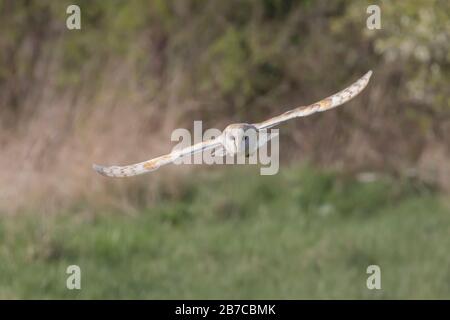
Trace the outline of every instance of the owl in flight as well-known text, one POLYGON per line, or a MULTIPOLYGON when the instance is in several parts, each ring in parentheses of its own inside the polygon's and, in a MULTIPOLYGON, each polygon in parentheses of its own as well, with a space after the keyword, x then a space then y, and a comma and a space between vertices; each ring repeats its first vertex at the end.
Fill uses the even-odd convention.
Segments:
POLYGON ((251 144, 247 138, 246 131, 253 130, 256 132, 274 127, 286 121, 294 118, 307 116, 317 112, 325 111, 334 108, 343 104, 350 100, 360 93, 367 85, 372 74, 371 70, 361 78, 345 89, 333 95, 318 102, 305 106, 301 106, 286 112, 280 115, 259 123, 251 124, 244 123, 232 124, 226 127, 222 134, 214 139, 206 140, 180 150, 175 150, 170 153, 150 160, 135 164, 124 166, 102 166, 94 164, 93 169, 103 175, 111 177, 126 177, 133 176, 153 171, 164 165, 171 163, 181 158, 200 152, 207 150, 214 149, 214 155, 218 156, 246 154, 254 152, 265 143, 273 137, 269 135, 265 141, 261 141, 251 144))

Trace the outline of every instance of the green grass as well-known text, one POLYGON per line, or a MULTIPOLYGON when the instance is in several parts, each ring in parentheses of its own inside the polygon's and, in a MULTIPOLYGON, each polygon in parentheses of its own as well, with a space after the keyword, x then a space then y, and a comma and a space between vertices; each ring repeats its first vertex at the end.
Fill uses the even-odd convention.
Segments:
POLYGON ((331 298, 383 299, 388 298, 450 298, 450 210, 439 195, 412 182, 383 178, 371 183, 363 183, 331 173, 320 173, 307 168, 285 168, 276 176, 260 176, 254 169, 228 168, 191 176, 194 181, 184 183, 177 196, 163 196, 156 206, 142 209, 136 214, 121 212, 98 212, 94 216, 71 210, 58 215, 28 214, 1 217, 0 222, 0 298, 143 298, 147 299, 180 298, 272 298, 276 299, 331 298), (72 264, 80 265, 82 271, 81 290, 67 290, 65 269, 72 264), (372 264, 380 265, 382 290, 367 290, 366 285, 366 267, 372 264))

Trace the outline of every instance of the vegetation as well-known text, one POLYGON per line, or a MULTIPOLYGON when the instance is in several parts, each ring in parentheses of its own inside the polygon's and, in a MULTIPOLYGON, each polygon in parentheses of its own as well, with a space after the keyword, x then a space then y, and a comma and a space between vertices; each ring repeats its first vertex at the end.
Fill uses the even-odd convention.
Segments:
POLYGON ((284 298, 288 299, 307 298, 439 298, 450 298, 448 254, 450 223, 450 208, 428 187, 381 177, 372 182, 361 182, 332 173, 319 173, 308 167, 286 169, 279 176, 260 177, 255 170, 229 168, 220 173, 196 176, 195 181, 184 185, 176 198, 162 195, 158 205, 141 209, 131 215, 124 212, 105 212, 89 215, 79 209, 42 219, 42 215, 31 214, 0 218, 0 238, 2 245, 0 252, 0 297, 5 298, 212 298, 284 298), (366 286, 366 268, 373 264, 379 265, 382 273, 382 290, 368 290, 366 286), (81 267, 81 290, 66 290, 66 267, 73 264, 81 267))
MULTIPOLYGON (((80 1, 82 30, 69 31, 65 26, 69 1, 1 0, 0 5, 0 143, 3 149, 0 166, 10 168, 0 176, 8 190, 1 191, 0 206, 9 211, 54 197, 54 202, 76 202, 98 191, 98 180, 84 170, 93 162, 126 162, 143 159, 170 150, 168 145, 171 130, 181 127, 190 128, 194 120, 203 120, 204 128, 222 128, 230 122, 257 122, 297 105, 315 101, 340 89, 372 68, 374 75, 369 87, 362 95, 338 111, 283 126, 284 161, 309 160, 319 165, 354 172, 369 170, 393 173, 400 176, 415 176, 444 190, 450 190, 448 135, 450 106, 448 84, 450 80, 449 2, 444 0, 396 2, 377 2, 381 9, 381 30, 366 29, 367 6, 374 1, 281 1, 277 0, 219 1, 141 1, 80 1), (70 180, 62 190, 58 182, 61 175, 70 180), (17 180, 16 171, 21 171, 26 178, 17 180), (96 190, 84 188, 91 184, 96 190)), ((129 190, 122 190, 111 197, 126 197, 129 190)))
POLYGON ((450 1, 443 0, 384 1, 316 0, 185 0, 181 1, 145 0, 0 0, 0 298, 450 298, 449 248, 450 214, 447 200, 450 189, 450 23, 450 1), (249 168, 200 168, 169 166, 150 175, 122 180, 105 179, 91 171, 91 163, 120 164, 142 161, 171 151, 170 134, 175 128, 191 128, 194 120, 203 120, 203 128, 223 128, 231 122, 257 122, 336 92, 371 69, 374 73, 368 88, 345 107, 288 123, 280 129, 280 174, 268 178, 249 168), (370 292, 365 286, 367 265, 381 265, 383 290, 370 292), (66 290, 66 266, 77 263, 82 269, 82 291, 66 290), (81 30, 66 29, 66 7, 75 3, 81 7, 81 30), (381 30, 366 29, 367 7, 373 3, 381 7, 381 30))

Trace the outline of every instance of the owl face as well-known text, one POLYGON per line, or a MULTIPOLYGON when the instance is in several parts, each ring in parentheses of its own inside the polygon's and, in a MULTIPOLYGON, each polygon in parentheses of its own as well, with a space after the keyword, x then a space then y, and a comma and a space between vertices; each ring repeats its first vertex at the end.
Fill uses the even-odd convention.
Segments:
POLYGON ((247 157, 256 147, 257 143, 256 139, 257 131, 256 127, 252 125, 243 123, 245 124, 233 124, 228 126, 224 131, 224 146, 228 154, 232 155, 237 154, 245 154, 247 157))

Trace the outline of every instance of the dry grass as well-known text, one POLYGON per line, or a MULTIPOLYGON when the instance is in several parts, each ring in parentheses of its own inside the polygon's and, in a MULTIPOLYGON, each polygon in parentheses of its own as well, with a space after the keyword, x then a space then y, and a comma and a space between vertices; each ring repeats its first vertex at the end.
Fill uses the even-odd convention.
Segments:
MULTIPOLYGON (((130 209, 151 203, 158 197, 162 183, 177 185, 185 172, 191 171, 192 167, 177 168, 173 166, 165 168, 159 172, 129 180, 110 180, 96 175, 91 168, 91 163, 122 164, 141 161, 167 152, 171 150, 170 134, 173 129, 183 126, 189 128, 191 121, 197 119, 194 111, 200 107, 193 99, 185 101, 178 96, 182 73, 176 76, 158 99, 150 99, 130 75, 132 68, 126 63, 116 70, 113 65, 104 75, 101 85, 93 98, 83 91, 61 94, 55 89, 44 98, 25 108, 32 111, 33 115, 14 130, 2 130, 0 167, 7 169, 0 172, 0 207, 3 212, 11 213, 37 207, 44 212, 56 212, 59 208, 72 206, 79 202, 95 204, 91 209, 105 206, 130 209)), ((337 112, 333 112, 288 124, 282 131, 282 146, 287 152, 281 159, 282 163, 312 159, 319 164, 324 164, 340 169, 390 171, 408 175, 413 174, 432 184, 437 183, 446 189, 449 175, 448 152, 441 144, 428 144, 416 134, 416 143, 401 143, 405 135, 395 124, 395 111, 389 111, 386 103, 383 99, 383 79, 375 79, 363 95, 337 112), (354 128, 351 133, 345 128, 349 122, 354 128)), ((215 124, 207 120, 204 128, 215 126, 222 128, 227 121, 225 117, 215 124)))
MULTIPOLYGON (((348 171, 381 171, 401 176, 412 175, 450 191, 449 121, 443 100, 441 109, 431 100, 413 98, 409 93, 410 79, 426 80, 415 74, 415 69, 426 70, 432 66, 399 56, 393 60, 373 46, 387 39, 384 33, 369 36, 354 26, 362 17, 351 15, 364 5, 346 3, 347 12, 320 0, 312 6, 295 2, 274 12, 254 1, 240 8, 252 15, 243 21, 236 9, 238 2, 212 3, 197 11, 195 2, 167 5, 167 11, 142 11, 138 1, 116 12, 98 3, 82 5, 87 10, 84 26, 86 33, 70 33, 57 23, 63 4, 44 3, 31 9, 19 1, 6 1, 0 26, 17 32, 0 38, 0 148, 0 210, 9 214, 29 208, 52 212, 82 202, 107 206, 129 208, 154 201, 160 194, 161 184, 177 186, 190 167, 178 168, 171 166, 151 175, 130 180, 111 181, 98 176, 91 169, 91 163, 118 164, 139 161, 171 151, 170 134, 177 127, 191 128, 193 120, 204 120, 204 129, 214 127, 221 129, 230 122, 257 121, 279 114, 294 106, 315 101, 340 89, 369 69, 374 69, 374 75, 367 89, 357 98, 338 110, 291 122, 281 129, 282 163, 309 161, 317 165, 348 171), (80 54, 76 71, 72 70, 72 55, 80 54), (117 24, 117 13, 132 26, 117 24), (144 25, 134 29, 133 21, 144 18, 144 25), (22 18, 14 18, 14 13, 22 13, 22 18), (349 30, 355 33, 355 37, 347 37, 349 30), (61 86, 61 74, 67 78, 61 86)), ((427 94, 438 101, 440 84, 445 78, 445 64, 441 66, 442 77, 435 87, 427 88, 427 94)), ((395 23, 395 15, 385 17, 387 25, 395 23)), ((406 40, 418 42, 412 30, 406 40)))

